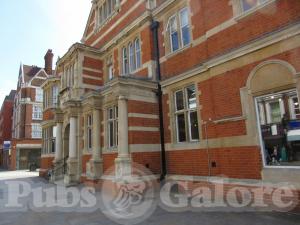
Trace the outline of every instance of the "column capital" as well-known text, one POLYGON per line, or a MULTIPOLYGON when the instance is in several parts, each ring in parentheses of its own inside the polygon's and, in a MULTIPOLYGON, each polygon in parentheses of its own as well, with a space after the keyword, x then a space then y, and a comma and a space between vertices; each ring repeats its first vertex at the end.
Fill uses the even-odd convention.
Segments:
POLYGON ((125 96, 123 95, 120 95, 118 99, 118 100, 122 100, 127 101, 129 99, 125 96))

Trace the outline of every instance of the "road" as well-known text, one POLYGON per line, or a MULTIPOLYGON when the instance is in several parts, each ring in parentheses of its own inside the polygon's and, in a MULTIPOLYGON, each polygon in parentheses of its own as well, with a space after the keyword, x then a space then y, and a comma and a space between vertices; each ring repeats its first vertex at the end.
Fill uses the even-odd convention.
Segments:
MULTIPOLYGON (((293 225, 300 224, 300 214, 271 212, 241 212, 237 213, 229 212, 182 212, 172 213, 164 210, 157 206, 153 214, 140 224, 147 225, 228 225, 260 225, 293 225)), ((5 206, 0 206, 0 225, 72 225, 116 225, 117 223, 104 215, 100 209, 93 212, 38 212, 28 209, 23 212, 11 211, 13 212, 2 212, 6 209, 5 206)), ((22 171, 12 172, 0 171, 0 202, 6 199, 8 193, 17 195, 19 190, 14 190, 16 193, 11 190, 6 190, 7 182, 12 181, 18 181, 30 183, 32 188, 56 187, 52 184, 46 183, 43 179, 39 178, 37 173, 22 171)), ((27 198, 33 198, 32 194, 27 198)), ((129 221, 127 224, 131 224, 129 221)))

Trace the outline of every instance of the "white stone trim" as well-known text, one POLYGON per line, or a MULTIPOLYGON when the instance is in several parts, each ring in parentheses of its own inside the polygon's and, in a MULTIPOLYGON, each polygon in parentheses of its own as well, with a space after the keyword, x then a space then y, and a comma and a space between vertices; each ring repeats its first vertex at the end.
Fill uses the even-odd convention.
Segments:
POLYGON ((144 131, 148 132, 147 131, 151 132, 155 132, 157 131, 158 133, 159 129, 160 128, 154 127, 150 127, 134 126, 130 126, 129 129, 129 131, 144 131))
POLYGON ((34 149, 42 148, 42 145, 40 144, 18 144, 17 143, 16 148, 36 148, 34 149))
POLYGON ((300 22, 290 27, 280 31, 268 36, 260 39, 253 43, 250 43, 231 52, 218 57, 212 59, 197 67, 186 72, 170 78, 165 81, 160 82, 163 88, 167 86, 184 80, 200 74, 204 72, 208 71, 209 68, 212 68, 248 54, 256 51, 268 46, 300 34, 300 22))
POLYGON ((153 119, 159 119, 159 116, 158 115, 150 114, 134 113, 130 113, 129 112, 128 117, 133 118, 138 118, 153 119))
POLYGON ((129 145, 130 152, 136 152, 134 153, 142 152, 140 153, 145 152, 157 152, 161 151, 161 145, 159 144, 133 144, 129 145))
POLYGON ((102 78, 101 77, 97 77, 84 74, 83 73, 82 78, 86 78, 95 80, 102 81, 102 78))
POLYGON ((84 70, 86 70, 92 72, 102 73, 102 70, 94 69, 86 67, 81 68, 84 70))

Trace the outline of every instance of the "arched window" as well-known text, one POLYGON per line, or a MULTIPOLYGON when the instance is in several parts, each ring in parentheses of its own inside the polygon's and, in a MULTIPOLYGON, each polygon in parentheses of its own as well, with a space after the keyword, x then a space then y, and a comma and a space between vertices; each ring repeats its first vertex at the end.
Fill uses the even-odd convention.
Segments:
POLYGON ((128 65, 128 60, 127 49, 128 48, 124 47, 122 49, 122 53, 123 69, 123 73, 124 75, 128 74, 129 70, 128 65))
POLYGON ((141 66, 141 50, 140 41, 138 37, 135 41, 135 54, 136 64, 136 68, 140 68, 141 66))
POLYGON ((134 71, 136 69, 135 62, 135 56, 134 45, 130 42, 128 46, 129 54, 129 66, 130 72, 134 71))

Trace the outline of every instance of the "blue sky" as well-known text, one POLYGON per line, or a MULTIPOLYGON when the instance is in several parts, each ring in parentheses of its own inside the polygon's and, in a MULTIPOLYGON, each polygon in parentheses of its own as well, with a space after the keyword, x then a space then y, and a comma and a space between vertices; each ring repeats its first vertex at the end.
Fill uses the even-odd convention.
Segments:
POLYGON ((53 49, 54 57, 54 63, 58 56, 62 56, 73 43, 81 40, 88 17, 91 5, 91 0, 0 0, 0 63, 0 107, 5 96, 8 95, 10 90, 16 88, 19 67, 21 62, 30 65, 44 66, 44 55, 48 49, 53 49))

